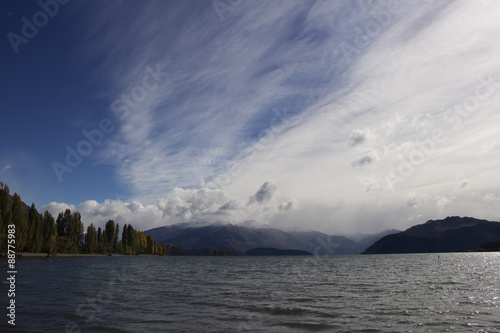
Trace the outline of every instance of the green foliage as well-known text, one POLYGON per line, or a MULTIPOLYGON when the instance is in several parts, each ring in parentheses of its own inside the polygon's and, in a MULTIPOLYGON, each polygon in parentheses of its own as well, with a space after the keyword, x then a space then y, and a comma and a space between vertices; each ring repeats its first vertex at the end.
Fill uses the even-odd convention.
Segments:
POLYGON ((42 250, 43 242, 43 231, 42 218, 36 209, 34 203, 33 203, 28 212, 28 234, 27 251, 32 252, 39 252, 42 250))
POLYGON ((8 186, 0 182, 0 241, 0 252, 6 252, 6 243, 7 225, 16 224, 16 252, 44 252, 51 254, 56 252, 65 253, 104 253, 145 254, 167 255, 167 248, 164 242, 160 246, 151 236, 147 236, 143 231, 136 230, 130 225, 125 224, 122 230, 120 242, 120 229, 119 224, 110 219, 106 224, 103 230, 91 223, 84 234, 84 226, 81 220, 81 214, 77 211, 72 213, 70 208, 58 214, 57 221, 47 210, 41 216, 33 203, 29 208, 23 204, 19 195, 15 193, 11 198, 8 186))
POLYGON ((97 232, 95 227, 92 222, 92 224, 87 228, 87 232, 85 236, 85 245, 86 253, 94 253, 94 252, 97 248, 98 243, 97 242, 97 232))
POLYGON ((9 198, 9 190, 8 186, 0 182, 0 241, 0 253, 7 253, 7 226, 9 222, 7 221, 8 217, 8 211, 7 206, 9 198))
POLYGON ((57 237, 57 246, 58 252, 63 253, 78 253, 78 249, 75 243, 74 243, 66 236, 61 236, 57 237))
POLYGON ((43 240, 42 251, 49 254, 53 253, 56 249, 57 243, 57 230, 53 216, 47 211, 44 212, 43 220, 42 225, 43 223, 43 240))
POLYGON ((23 212, 22 202, 19 195, 16 192, 13 197, 11 209, 12 215, 12 222, 16 227, 16 251, 20 252, 24 251, 27 243, 28 227, 27 216, 23 212))
POLYGON ((119 243, 119 239, 118 241, 119 235, 119 224, 117 223, 115 227, 115 230, 113 238, 113 245, 112 249, 114 253, 118 253, 120 252, 119 243))

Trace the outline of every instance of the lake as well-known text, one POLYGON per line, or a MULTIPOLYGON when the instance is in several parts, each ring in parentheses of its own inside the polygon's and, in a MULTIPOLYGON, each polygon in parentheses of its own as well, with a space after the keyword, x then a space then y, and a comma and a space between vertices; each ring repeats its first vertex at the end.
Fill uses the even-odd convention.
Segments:
MULTIPOLYGON (((451 253, 442 254, 282 257, 104 257, 36 259, 24 259, 17 262, 16 314, 16 332, 310 332, 500 332, 500 253, 451 253)), ((5 311, 7 297, 1 297, 4 311, 1 328, 8 326, 5 311)), ((7 285, 3 282, 1 293, 7 295, 7 285)))

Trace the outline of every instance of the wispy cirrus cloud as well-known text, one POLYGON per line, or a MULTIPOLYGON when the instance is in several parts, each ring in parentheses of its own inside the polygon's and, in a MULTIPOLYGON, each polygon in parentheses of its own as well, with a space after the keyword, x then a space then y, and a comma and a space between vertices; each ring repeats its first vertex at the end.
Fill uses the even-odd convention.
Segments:
POLYGON ((165 81, 123 119, 118 119, 119 131, 101 152, 100 161, 113 165, 119 180, 130 187, 136 201, 152 203, 160 211, 178 219, 212 219, 224 212, 239 212, 229 218, 244 220, 245 214, 266 219, 278 225, 307 223, 312 227, 328 231, 340 231, 355 228, 404 227, 417 217, 422 219, 461 214, 495 218, 496 204, 485 210, 473 206, 488 193, 498 193, 490 179, 498 176, 499 166, 497 138, 499 116, 496 110, 500 97, 500 66, 497 61, 500 49, 496 42, 499 36, 498 4, 491 2, 472 3, 461 1, 442 3, 401 1, 332 3, 328 2, 244 2, 221 22, 209 2, 160 2, 152 1, 143 6, 133 3, 91 6, 92 26, 87 32, 86 57, 103 59, 95 74, 111 85, 102 94, 111 103, 122 94, 128 94, 143 76, 146 66, 161 66, 165 81), (255 195, 255 188, 267 181, 280 188, 273 196, 273 209, 262 207, 260 213, 248 211, 241 202, 255 195), (195 214, 185 207, 202 193, 206 194, 195 214), (455 176, 463 174, 471 181, 462 191, 457 190, 455 176), (218 176, 224 176, 225 182, 217 182, 218 176))

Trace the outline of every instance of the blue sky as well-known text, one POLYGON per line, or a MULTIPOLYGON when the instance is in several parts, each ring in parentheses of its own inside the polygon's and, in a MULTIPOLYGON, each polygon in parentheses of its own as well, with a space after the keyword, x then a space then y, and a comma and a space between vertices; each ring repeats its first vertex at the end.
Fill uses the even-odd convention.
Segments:
POLYGON ((450 1, 446 2, 364 1, 338 2, 324 1, 66 1, 3 1, 0 8, 1 46, 0 101, 2 120, 0 159, 0 179, 29 202, 55 213, 67 207, 81 211, 85 223, 104 224, 109 218, 138 225, 140 229, 194 220, 239 222, 253 220, 279 227, 297 227, 335 233, 376 232, 386 228, 399 228, 450 215, 464 215, 499 220, 499 95, 500 87, 499 4, 493 1, 450 1))

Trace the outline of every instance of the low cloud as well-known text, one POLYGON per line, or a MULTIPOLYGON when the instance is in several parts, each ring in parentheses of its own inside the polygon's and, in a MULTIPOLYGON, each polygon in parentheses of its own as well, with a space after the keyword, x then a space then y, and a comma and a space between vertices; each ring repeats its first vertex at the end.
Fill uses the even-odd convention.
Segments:
POLYGON ((348 144, 349 147, 354 147, 362 144, 365 142, 366 138, 364 131, 359 129, 355 129, 351 134, 348 144))
POLYGON ((76 206, 63 203, 56 202, 52 202, 47 205, 41 208, 42 211, 48 211, 56 218, 59 213, 63 212, 67 209, 69 209, 73 211, 76 209, 76 206))
POLYGON ((293 199, 287 202, 284 202, 280 204, 279 209, 281 211, 288 211, 297 208, 297 201, 293 199))
POLYGON ((238 201, 236 200, 230 200, 220 207, 218 213, 221 214, 226 214, 230 211, 234 211, 240 209, 241 207, 238 201))
POLYGON ((365 156, 352 163, 352 166, 355 167, 359 167, 367 164, 371 164, 374 161, 372 157, 370 156, 365 156))
POLYGON ((379 159, 377 152, 373 151, 372 151, 365 153, 365 155, 351 163, 352 167, 360 167, 371 164, 375 162, 379 159))
POLYGON ((249 200, 249 205, 255 203, 255 202, 261 204, 266 202, 270 200, 273 196, 277 189, 276 185, 270 182, 265 182, 261 187, 249 200))

